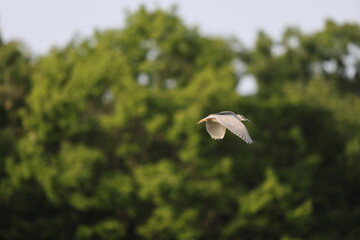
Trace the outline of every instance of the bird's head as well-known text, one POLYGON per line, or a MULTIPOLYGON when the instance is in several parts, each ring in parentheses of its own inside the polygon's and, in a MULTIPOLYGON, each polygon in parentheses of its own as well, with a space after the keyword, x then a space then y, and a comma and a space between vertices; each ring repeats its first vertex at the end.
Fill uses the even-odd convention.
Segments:
POLYGON ((243 115, 237 114, 236 116, 242 121, 251 121, 243 116, 243 115))

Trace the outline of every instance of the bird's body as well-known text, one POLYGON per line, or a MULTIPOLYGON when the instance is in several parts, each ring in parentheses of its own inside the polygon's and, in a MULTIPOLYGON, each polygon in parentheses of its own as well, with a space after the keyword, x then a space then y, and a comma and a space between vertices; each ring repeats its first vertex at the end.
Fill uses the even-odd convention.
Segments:
POLYGON ((229 111, 225 111, 214 114, 211 114, 204 118, 199 121, 198 124, 206 121, 206 129, 210 136, 214 139, 222 139, 224 136, 227 129, 239 137, 243 139, 246 143, 250 144, 254 142, 253 141, 250 136, 245 126, 241 121, 250 121, 243 116, 229 111))

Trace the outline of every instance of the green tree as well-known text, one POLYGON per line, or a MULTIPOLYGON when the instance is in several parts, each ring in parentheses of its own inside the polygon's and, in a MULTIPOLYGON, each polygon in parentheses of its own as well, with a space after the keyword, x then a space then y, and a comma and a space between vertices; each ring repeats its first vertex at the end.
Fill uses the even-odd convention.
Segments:
MULTIPOLYGON (((21 110, 25 104, 25 99, 30 87, 30 74, 31 72, 30 59, 24 47, 19 43, 13 41, 5 44, 0 38, 0 121, 0 150, 1 154, 0 171, 0 175, 4 176, 4 170, 7 168, 5 159, 16 157, 15 149, 17 140, 23 133, 21 114, 21 110)), ((0 185, 5 194, 4 197, 11 193, 11 187, 7 187, 3 181, 0 185)))
POLYGON ((14 53, 0 58, 7 62, 2 68, 11 70, 11 82, 3 80, 1 89, 12 86, 14 91, 25 87, 18 98, 18 105, 10 111, 5 103, 12 99, 1 90, 5 120, 1 122, 0 206, 1 212, 0 236, 4 239, 198 239, 357 239, 360 234, 358 226, 359 213, 360 138, 360 101, 358 93, 359 60, 355 54, 359 47, 358 24, 338 25, 329 20, 322 31, 306 35, 296 28, 287 28, 279 44, 263 32, 259 33, 256 45, 251 49, 235 48, 240 44, 236 39, 207 36, 184 24, 174 9, 149 11, 145 6, 129 14, 124 29, 99 31, 87 39, 75 39, 63 48, 53 48, 49 53, 30 62, 19 46, 10 51, 12 44, 2 44, 1 48, 14 53), (253 121, 247 126, 256 144, 247 145, 229 132, 222 141, 212 141, 202 125, 196 125, 197 121, 208 114, 224 110, 232 110, 243 114, 253 121), (239 74, 233 64, 240 61, 246 64, 246 74, 253 74, 259 83, 259 94, 244 98, 235 92, 239 74))
POLYGON ((300 81, 307 82, 316 77, 326 78, 330 82, 335 83, 338 91, 345 92, 350 92, 359 95, 359 53, 360 29, 359 25, 350 23, 339 25, 329 19, 325 24, 323 31, 318 32, 306 35, 301 33, 300 29, 289 27, 285 30, 281 41, 276 42, 264 33, 260 32, 253 50, 242 54, 242 58, 248 65, 249 72, 255 75, 260 86, 260 95, 270 96, 275 91, 280 90, 282 85, 286 82, 300 81))

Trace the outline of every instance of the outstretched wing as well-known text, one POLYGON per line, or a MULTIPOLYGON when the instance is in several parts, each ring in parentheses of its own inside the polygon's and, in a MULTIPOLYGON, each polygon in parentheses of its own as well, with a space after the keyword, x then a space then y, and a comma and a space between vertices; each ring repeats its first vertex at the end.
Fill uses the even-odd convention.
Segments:
POLYGON ((236 116, 237 115, 216 115, 215 117, 217 121, 225 127, 230 131, 239 137, 243 139, 246 143, 250 144, 254 142, 253 141, 250 136, 245 126, 236 116))
POLYGON ((218 123, 211 120, 207 120, 206 123, 206 127, 207 131, 212 138, 215 139, 222 139, 224 137, 226 130, 226 128, 222 125, 218 123))

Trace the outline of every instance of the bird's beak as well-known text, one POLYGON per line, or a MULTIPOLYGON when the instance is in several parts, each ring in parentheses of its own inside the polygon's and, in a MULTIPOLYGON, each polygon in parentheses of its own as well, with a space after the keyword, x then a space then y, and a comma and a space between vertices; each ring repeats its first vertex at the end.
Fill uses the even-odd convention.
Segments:
POLYGON ((196 123, 199 124, 206 121, 206 118, 200 120, 196 123))
POLYGON ((248 119, 246 118, 243 120, 247 121, 252 122, 248 119))

